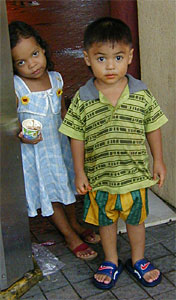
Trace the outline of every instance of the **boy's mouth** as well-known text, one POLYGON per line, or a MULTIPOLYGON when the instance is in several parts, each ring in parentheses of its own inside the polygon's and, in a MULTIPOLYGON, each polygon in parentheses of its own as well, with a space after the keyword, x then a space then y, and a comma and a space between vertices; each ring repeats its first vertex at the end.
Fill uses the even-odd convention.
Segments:
POLYGON ((105 76, 109 79, 111 79, 115 78, 116 75, 114 74, 108 74, 105 76))

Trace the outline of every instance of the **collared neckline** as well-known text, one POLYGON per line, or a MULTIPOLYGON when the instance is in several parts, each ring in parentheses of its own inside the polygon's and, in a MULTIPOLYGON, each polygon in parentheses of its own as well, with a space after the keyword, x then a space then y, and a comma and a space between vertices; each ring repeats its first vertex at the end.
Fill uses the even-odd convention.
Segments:
MULTIPOLYGON (((80 99, 84 101, 89 100, 102 99, 102 93, 98 91, 94 84, 94 82, 95 78, 92 78, 88 80, 86 84, 79 89, 80 97, 80 99)), ((147 86, 140 80, 136 79, 131 75, 130 74, 126 74, 127 80, 128 78, 128 83, 123 92, 121 96, 122 98, 124 93, 127 87, 128 87, 129 94, 132 94, 143 90, 147 90, 147 86)), ((104 95, 103 97, 105 98, 104 95)), ((104 103, 104 100, 103 101, 104 103)))

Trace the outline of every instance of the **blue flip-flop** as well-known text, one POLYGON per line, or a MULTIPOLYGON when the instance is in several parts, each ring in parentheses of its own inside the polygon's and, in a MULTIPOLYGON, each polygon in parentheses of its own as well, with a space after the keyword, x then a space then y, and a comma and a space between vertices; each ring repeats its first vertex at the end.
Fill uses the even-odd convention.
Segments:
POLYGON ((143 277, 146 273, 152 270, 156 269, 156 267, 149 262, 149 261, 144 258, 145 259, 138 260, 134 265, 134 267, 132 264, 132 260, 130 259, 128 259, 125 265, 129 273, 133 275, 141 284, 147 287, 153 287, 157 285, 161 282, 162 278, 162 276, 161 271, 158 278, 152 282, 147 282, 143 277))
POLYGON ((107 261, 103 262, 99 268, 98 269, 96 273, 97 274, 106 275, 110 277, 111 279, 111 281, 107 284, 103 282, 100 282, 95 279, 95 277, 93 277, 93 282, 96 287, 100 289, 111 289, 115 284, 117 280, 123 269, 123 266, 121 261, 119 259, 118 264, 118 268, 114 263, 107 261))

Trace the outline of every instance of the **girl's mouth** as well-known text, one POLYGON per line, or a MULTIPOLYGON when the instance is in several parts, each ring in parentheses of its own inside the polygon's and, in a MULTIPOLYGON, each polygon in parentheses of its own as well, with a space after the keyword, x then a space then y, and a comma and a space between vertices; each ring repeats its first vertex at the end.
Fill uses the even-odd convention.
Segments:
POLYGON ((40 69, 39 69, 35 71, 31 74, 36 75, 40 73, 40 69))

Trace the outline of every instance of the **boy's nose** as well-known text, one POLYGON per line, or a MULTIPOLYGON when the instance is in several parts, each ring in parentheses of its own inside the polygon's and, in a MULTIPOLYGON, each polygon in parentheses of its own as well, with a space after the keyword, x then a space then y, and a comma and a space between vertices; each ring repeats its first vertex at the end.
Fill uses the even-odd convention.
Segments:
POLYGON ((115 68, 115 64, 113 60, 108 60, 107 63, 106 68, 109 69, 110 69, 110 70, 115 68))

